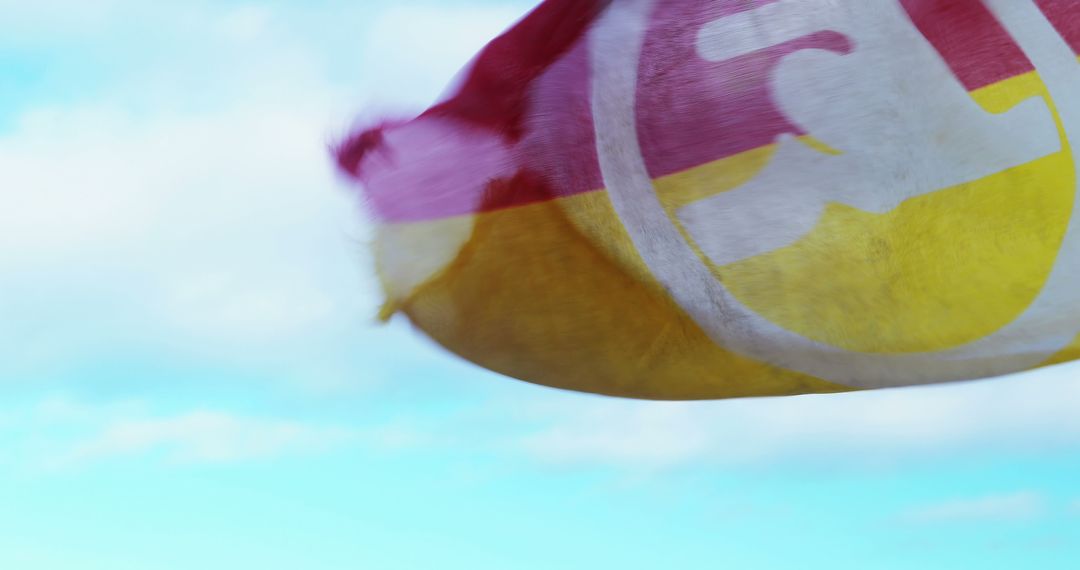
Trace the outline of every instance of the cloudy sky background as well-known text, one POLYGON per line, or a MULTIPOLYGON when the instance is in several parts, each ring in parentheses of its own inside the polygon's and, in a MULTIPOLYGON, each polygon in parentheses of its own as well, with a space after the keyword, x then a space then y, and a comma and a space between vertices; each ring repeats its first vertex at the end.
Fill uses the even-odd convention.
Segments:
POLYGON ((220 0, 0 0, 0 460, 0 564, 2 568, 144 570, 203 568, 417 569, 540 568, 1076 568, 1080 553, 1080 369, 1061 367, 1003 380, 944 387, 790 399, 675 404, 632 402, 565 393, 502 379, 447 356, 400 322, 378 327, 372 318, 379 302, 363 247, 368 229, 346 189, 330 167, 325 147, 359 117, 416 112, 432 101, 471 54, 530 7, 524 1, 220 0))

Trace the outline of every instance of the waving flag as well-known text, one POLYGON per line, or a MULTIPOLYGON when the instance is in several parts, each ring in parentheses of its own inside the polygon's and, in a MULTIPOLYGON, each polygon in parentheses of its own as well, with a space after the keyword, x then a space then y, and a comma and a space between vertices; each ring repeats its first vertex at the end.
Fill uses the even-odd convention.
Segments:
POLYGON ((389 314, 401 311, 436 340, 467 359, 510 376, 560 388, 639 398, 690 399, 777 395, 890 387, 983 378, 1080 358, 1080 224, 1075 144, 1080 144, 1080 6, 1074 0, 548 0, 479 54, 450 98, 409 121, 385 124, 354 134, 338 150, 339 165, 358 182, 380 227, 374 247, 389 314))

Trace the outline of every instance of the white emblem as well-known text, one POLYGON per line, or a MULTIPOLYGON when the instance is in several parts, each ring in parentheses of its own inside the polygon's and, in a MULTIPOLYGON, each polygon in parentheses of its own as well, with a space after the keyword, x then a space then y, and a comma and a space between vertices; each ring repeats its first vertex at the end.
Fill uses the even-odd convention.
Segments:
MULTIPOLYGON (((896 2, 835 3, 816 0, 784 0, 715 21, 699 30, 697 51, 705 60, 721 61, 823 30, 839 31, 854 41, 854 52, 844 55, 809 49, 786 56, 771 81, 779 108, 796 124, 842 153, 834 156, 817 152, 789 138, 783 139, 769 165, 746 184, 681 208, 677 217, 710 261, 722 265, 778 249, 795 242, 814 226, 827 202, 839 202, 873 212, 885 212, 912 197, 983 178, 1057 152, 1080 139, 1080 69, 1075 54, 1032 0, 986 0, 987 5, 1036 67, 1054 102, 1065 138, 1061 138, 1053 112, 1041 98, 1029 99, 1002 115, 991 115, 978 106, 896 2)), ((1074 210, 1055 266, 1036 301, 1019 318, 990 336, 952 350, 899 355, 857 353, 813 341, 769 322, 740 303, 708 269, 663 210, 643 161, 634 121, 638 62, 654 0, 615 0, 591 34, 593 108, 601 170, 614 207, 649 268, 677 302, 721 346, 768 363, 856 387, 874 388, 984 377, 1033 368, 1072 342, 1080 325, 1080 220, 1074 210)))

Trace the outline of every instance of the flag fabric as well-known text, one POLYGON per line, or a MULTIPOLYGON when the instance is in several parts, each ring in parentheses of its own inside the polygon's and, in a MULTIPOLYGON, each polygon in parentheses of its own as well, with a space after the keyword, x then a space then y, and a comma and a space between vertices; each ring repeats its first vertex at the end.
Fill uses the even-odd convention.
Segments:
POLYGON ((340 167, 357 183, 378 226, 374 249, 389 316, 399 311, 450 351, 508 376, 559 388, 635 398, 698 399, 833 392, 986 378, 1080 358, 1080 226, 1076 151, 1080 140, 1080 3, 1071 0, 547 0, 471 61, 449 97, 415 118, 359 130, 335 149, 340 167))

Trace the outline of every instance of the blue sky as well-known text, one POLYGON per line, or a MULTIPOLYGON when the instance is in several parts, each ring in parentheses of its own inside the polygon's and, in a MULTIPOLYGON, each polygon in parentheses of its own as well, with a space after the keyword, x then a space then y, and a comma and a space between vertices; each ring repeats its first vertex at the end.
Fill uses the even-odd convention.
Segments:
POLYGON ((361 113, 403 113, 423 108, 479 46, 528 8, 529 2, 100 0, 0 1, 0 488, 0 567, 43 569, 311 568, 315 569, 786 568, 1076 568, 1080 555, 1080 368, 1061 367, 1003 380, 932 388, 805 398, 674 404, 621 401, 555 391, 499 378, 448 356, 399 322, 383 327, 372 322, 378 301, 364 249, 366 222, 330 167, 324 147, 361 113))

